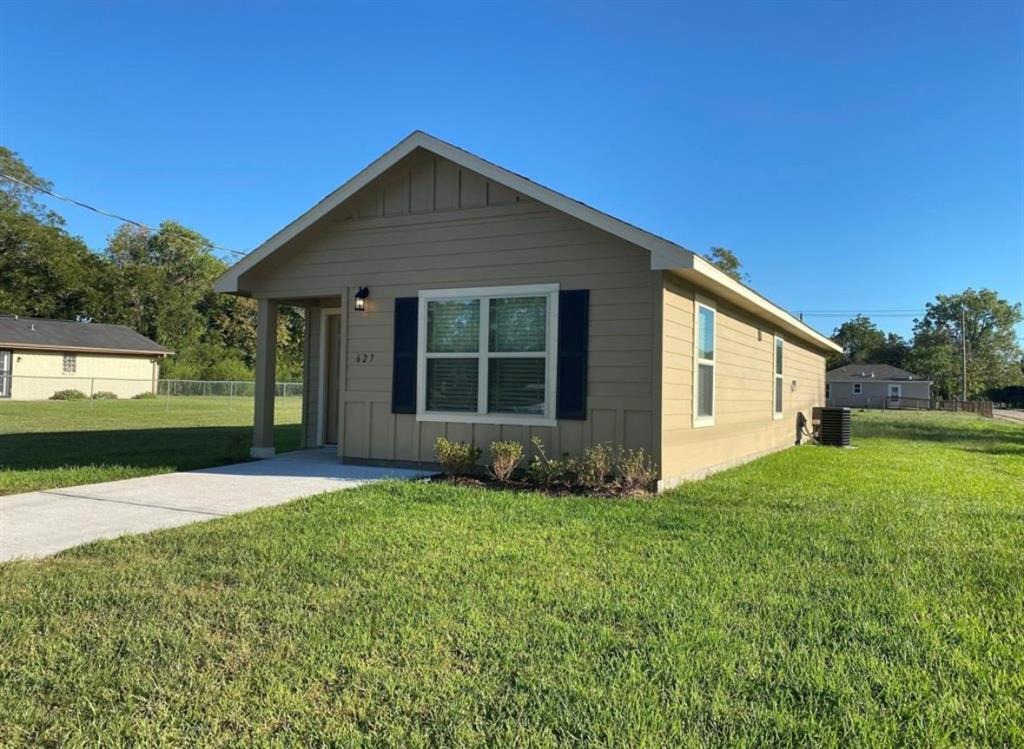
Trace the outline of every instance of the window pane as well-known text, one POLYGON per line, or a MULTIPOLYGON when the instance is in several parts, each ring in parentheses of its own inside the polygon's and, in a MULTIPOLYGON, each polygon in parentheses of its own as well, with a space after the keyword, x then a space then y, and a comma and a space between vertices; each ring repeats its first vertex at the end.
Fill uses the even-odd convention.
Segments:
POLYGON ((783 374, 783 343, 782 339, 776 339, 775 350, 776 348, 775 360, 776 374, 783 374))
POLYGON ((715 314, 714 310, 703 307, 699 307, 698 326, 698 358, 712 360, 714 359, 714 334, 715 314))
POLYGON ((480 316, 480 299, 471 300, 429 301, 427 305, 428 310, 427 333, 427 353, 460 353, 477 352, 479 348, 480 316))
POLYGON ((489 344, 491 352, 544 352, 546 347, 546 307, 547 299, 543 297, 522 297, 520 298, 496 298, 490 300, 489 321, 489 344))
POLYGON ((775 413, 782 413, 783 409, 783 377, 775 377, 775 413))
POLYGON ((713 388, 714 368, 712 365, 700 364, 698 367, 698 396, 697 413, 698 417, 709 417, 713 415, 713 388))
POLYGON ((488 361, 488 413, 523 414, 543 414, 545 401, 545 370, 546 360, 542 358, 493 358, 488 361))
POLYGON ((479 366, 477 359, 445 359, 427 359, 427 378, 426 411, 477 412, 479 366))

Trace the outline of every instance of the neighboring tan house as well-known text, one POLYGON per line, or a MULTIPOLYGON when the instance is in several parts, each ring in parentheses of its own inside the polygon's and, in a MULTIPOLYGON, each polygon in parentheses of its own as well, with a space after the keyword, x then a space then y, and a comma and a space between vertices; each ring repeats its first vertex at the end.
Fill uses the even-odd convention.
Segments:
POLYGON ((841 407, 878 408, 926 407, 931 398, 932 381, 888 364, 850 364, 827 372, 827 405, 841 407))
POLYGON ((825 402, 825 354, 841 350, 826 337, 694 253, 421 132, 416 131, 225 272, 215 284, 217 291, 256 298, 258 315, 254 457, 273 455, 273 386, 277 308, 280 303, 305 307, 304 444, 335 444, 344 462, 430 464, 437 436, 472 441, 486 452, 491 441, 542 439, 549 454, 578 453, 590 444, 607 443, 648 450, 658 464, 663 487, 794 444, 797 415, 825 402))
POLYGON ((140 393, 156 391, 160 360, 172 352, 125 326, 0 315, 0 399, 43 400, 61 390, 76 389, 88 396, 100 391, 113 392, 120 398, 132 397, 140 393))

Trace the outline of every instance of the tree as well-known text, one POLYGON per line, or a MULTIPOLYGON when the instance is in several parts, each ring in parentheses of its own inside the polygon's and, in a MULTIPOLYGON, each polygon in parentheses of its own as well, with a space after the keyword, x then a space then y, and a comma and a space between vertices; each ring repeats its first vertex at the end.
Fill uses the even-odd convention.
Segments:
POLYGON ((885 335, 874 323, 869 317, 859 314, 836 329, 831 337, 833 341, 843 347, 843 354, 830 354, 828 365, 829 369, 851 363, 862 363, 873 362, 872 356, 874 352, 880 349, 885 345, 886 339, 885 335))
POLYGON ((702 256, 714 266, 736 280, 742 283, 749 283, 749 276, 743 269, 742 263, 736 255, 729 249, 722 247, 711 247, 708 253, 702 256))
MULTIPOLYGON (((103 314, 108 305, 109 284, 101 272, 103 264, 79 238, 69 235, 63 227, 63 218, 36 201, 34 190, 0 178, 0 313, 67 319, 90 318, 103 314)), ((0 171, 31 185, 49 188, 50 184, 38 176, 12 151, 0 146, 0 171)))
POLYGON ((959 397, 962 384, 962 342, 966 340, 967 364, 966 390, 968 398, 982 396, 988 390, 1014 384, 1020 379, 1022 353, 1014 327, 1024 319, 1020 303, 1011 304, 989 289, 976 290, 970 288, 959 294, 937 295, 934 302, 927 304, 925 317, 915 321, 913 348, 909 358, 912 368, 921 373, 930 375, 934 381, 936 393, 944 397, 959 397))

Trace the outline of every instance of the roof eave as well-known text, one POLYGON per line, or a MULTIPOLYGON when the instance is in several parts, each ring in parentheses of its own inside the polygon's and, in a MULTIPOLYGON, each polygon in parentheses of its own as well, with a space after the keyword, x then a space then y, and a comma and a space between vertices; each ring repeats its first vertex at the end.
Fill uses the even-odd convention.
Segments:
POLYGON ((6 348, 12 350, 55 351, 72 351, 78 353, 95 353, 166 357, 174 354, 174 351, 164 350, 160 351, 152 350, 145 350, 80 346, 53 344, 39 344, 19 342, 6 342, 0 341, 0 348, 6 348))
POLYGON ((667 265, 659 263, 656 257, 652 256, 652 269, 665 271, 682 278, 732 304, 774 324, 779 331, 785 332, 826 351, 842 354, 843 348, 827 337, 801 321, 795 316, 717 268, 705 259, 692 253, 688 253, 690 259, 679 258, 676 263, 667 265))

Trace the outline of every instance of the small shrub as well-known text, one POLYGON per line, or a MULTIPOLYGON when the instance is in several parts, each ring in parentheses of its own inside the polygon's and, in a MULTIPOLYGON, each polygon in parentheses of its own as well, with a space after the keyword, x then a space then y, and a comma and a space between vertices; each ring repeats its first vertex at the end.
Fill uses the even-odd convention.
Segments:
POLYGON ((131 399, 135 400, 154 399, 158 398, 157 394, 151 391, 145 391, 133 395, 131 399))
POLYGON ((83 400, 88 399, 88 396, 80 390, 74 389, 57 390, 50 398, 52 400, 62 400, 66 401, 77 400, 83 400))
POLYGON ((524 450, 522 444, 514 441, 499 441, 490 443, 490 454, 491 458, 490 469, 491 474, 497 481, 507 482, 520 464, 524 456, 524 450))
POLYGON ((657 478, 657 467, 653 460, 647 452, 641 448, 627 450, 622 448, 616 453, 614 470, 616 483, 619 490, 625 494, 634 494, 654 490, 657 478))
POLYGON ((578 486, 589 491, 599 491, 609 483, 613 470, 615 454, 611 447, 601 444, 585 448, 583 455, 574 461, 575 467, 575 479, 578 486))
POLYGON ((109 391, 98 391, 93 394, 92 398, 95 400, 114 400, 119 398, 116 393, 109 391))
POLYGON ((574 478, 575 470, 575 462, 570 458, 557 459, 551 458, 545 453, 542 440, 536 436, 530 439, 536 453, 531 460, 526 471, 527 480, 538 487, 549 488, 554 488, 561 484, 571 484, 574 478))
POLYGON ((467 442, 458 442, 449 440, 444 437, 438 437, 435 443, 435 454, 438 462, 446 474, 453 476, 460 476, 470 474, 473 470, 476 462, 482 453, 480 449, 467 442))

